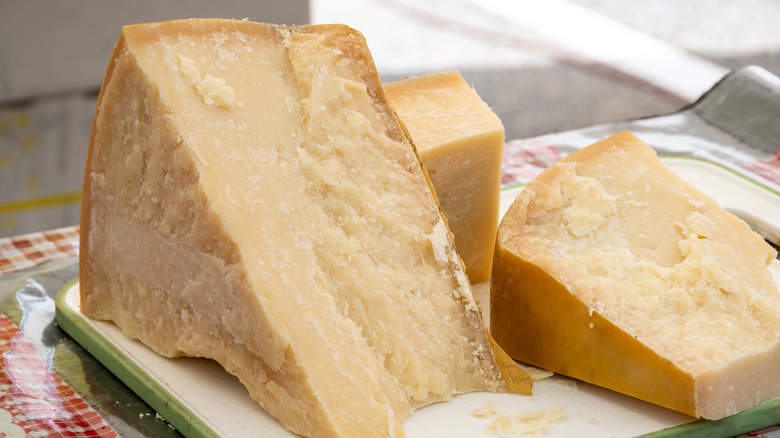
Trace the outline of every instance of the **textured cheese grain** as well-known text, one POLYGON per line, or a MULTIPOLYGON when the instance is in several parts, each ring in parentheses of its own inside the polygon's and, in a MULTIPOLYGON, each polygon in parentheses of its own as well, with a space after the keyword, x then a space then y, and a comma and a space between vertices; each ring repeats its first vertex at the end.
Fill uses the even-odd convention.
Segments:
POLYGON ((504 140, 504 129, 499 119, 457 72, 445 72, 420 76, 385 84, 385 89, 388 99, 408 131, 430 178, 450 228, 454 235, 458 252, 465 264, 468 277, 474 283, 489 280, 499 213, 501 166, 504 140))
POLYGON ((125 27, 117 44, 99 98, 87 163, 82 218, 80 271, 82 311, 90 317, 114 321, 127 335, 138 339, 162 355, 212 357, 240 379, 253 398, 290 430, 306 436, 402 436, 401 422, 413 409, 463 392, 505 389, 463 269, 420 163, 383 96, 383 91, 362 35, 344 26, 275 26, 234 20, 184 20, 125 27))
POLYGON ((653 150, 626 131, 574 153, 550 167, 524 189, 508 211, 499 228, 491 291, 491 332, 499 344, 516 359, 629 394, 695 416, 718 420, 780 395, 780 295, 767 268, 777 253, 745 224, 664 167, 653 150))

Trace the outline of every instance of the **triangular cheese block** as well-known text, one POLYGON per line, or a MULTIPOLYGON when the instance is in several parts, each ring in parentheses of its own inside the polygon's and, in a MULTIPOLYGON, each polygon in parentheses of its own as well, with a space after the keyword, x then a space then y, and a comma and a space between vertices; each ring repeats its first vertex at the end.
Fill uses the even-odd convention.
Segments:
POLYGON ((386 100, 365 41, 359 33, 345 26, 275 26, 244 21, 203 19, 125 26, 118 42, 99 97, 86 171, 82 214, 80 271, 82 311, 90 317, 113 321, 126 333, 166 356, 197 356, 215 359, 243 382, 252 397, 291 430, 307 436, 397 436, 403 433, 401 423, 413 409, 469 391, 500 391, 505 389, 469 285, 425 173, 386 100))
POLYGON ((719 419, 780 396, 780 295, 768 267, 777 253, 747 225, 665 167, 651 148, 627 131, 570 154, 539 175, 521 193, 505 215, 499 228, 491 291, 491 334, 513 358, 618 391, 698 417, 719 419))

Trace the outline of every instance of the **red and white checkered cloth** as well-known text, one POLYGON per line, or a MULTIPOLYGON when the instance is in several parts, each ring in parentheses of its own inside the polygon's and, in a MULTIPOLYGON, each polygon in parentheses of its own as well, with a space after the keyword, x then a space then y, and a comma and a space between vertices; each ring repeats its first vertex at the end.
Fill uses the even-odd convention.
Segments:
POLYGON ((4 315, 0 314, 0 355, 2 355, 2 367, 0 367, 0 436, 59 437, 95 437, 110 438, 118 436, 113 428, 75 391, 47 366, 44 360, 36 351, 34 346, 14 323, 4 315))
MULTIPOLYGON (((117 433, 98 412, 51 369, 22 330, 4 314, 0 313, 0 357, 2 361, 0 368, 0 436, 13 437, 98 437, 107 438, 116 437, 117 433)), ((0 239, 0 274, 13 272, 49 261, 78 254, 78 226, 0 239)))
POLYGON ((77 255, 79 246, 79 228, 75 226, 54 230, 27 234, 20 236, 0 239, 0 274, 6 273, 34 266, 52 260, 77 255))

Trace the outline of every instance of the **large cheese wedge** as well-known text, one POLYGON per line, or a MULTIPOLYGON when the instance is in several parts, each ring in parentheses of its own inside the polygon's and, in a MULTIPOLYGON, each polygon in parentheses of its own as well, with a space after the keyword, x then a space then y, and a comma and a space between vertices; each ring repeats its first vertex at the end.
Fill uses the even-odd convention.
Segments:
POLYGON ((500 120, 458 72, 444 72, 413 77, 385 84, 385 90, 389 100, 408 132, 429 175, 449 226, 454 235, 457 249, 466 266, 467 274, 472 283, 487 281, 490 277, 500 202, 501 166, 504 141, 504 129, 500 120))
POLYGON ((186 20, 124 27, 99 96, 86 170, 82 216, 80 274, 82 312, 93 318, 114 321, 125 333, 164 355, 214 358, 247 387, 249 394, 291 431, 308 436, 401 436, 403 419, 418 407, 470 391, 500 391, 505 388, 462 265, 420 162, 389 107, 363 36, 341 25, 287 27, 228 20, 186 20))
POLYGON ((667 169, 652 150, 631 133, 623 132, 573 153, 550 167, 524 188, 499 225, 491 291, 491 331, 497 342, 513 357, 547 369, 619 391, 697 417, 719 419, 780 396, 780 295, 768 267, 777 253, 744 223, 667 169))

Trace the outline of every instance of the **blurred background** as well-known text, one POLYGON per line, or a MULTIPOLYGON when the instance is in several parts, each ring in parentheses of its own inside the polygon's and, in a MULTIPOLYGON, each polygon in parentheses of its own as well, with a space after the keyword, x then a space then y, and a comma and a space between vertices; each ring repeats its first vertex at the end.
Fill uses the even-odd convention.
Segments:
POLYGON ((282 2, 267 0, 186 0, 121 2, 105 0, 0 0, 0 237, 78 224, 84 162, 98 90, 122 24, 190 17, 225 17, 277 23, 345 23, 363 31, 384 82, 433 71, 459 70, 504 122, 508 139, 525 138, 613 121, 671 113, 692 103, 728 71, 745 65, 758 65, 780 75, 780 33, 777 26, 780 3, 774 0, 714 0, 621 2, 604 0, 529 1, 513 0, 289 0, 282 2))

